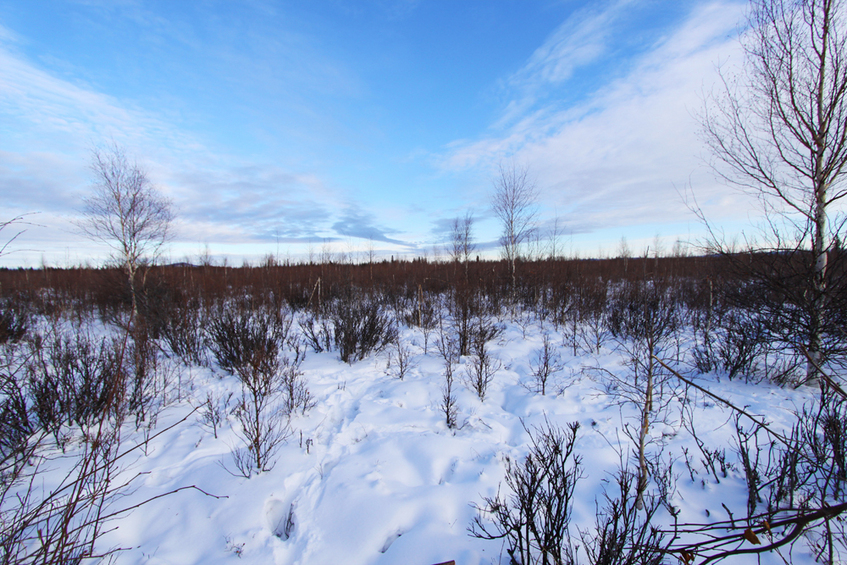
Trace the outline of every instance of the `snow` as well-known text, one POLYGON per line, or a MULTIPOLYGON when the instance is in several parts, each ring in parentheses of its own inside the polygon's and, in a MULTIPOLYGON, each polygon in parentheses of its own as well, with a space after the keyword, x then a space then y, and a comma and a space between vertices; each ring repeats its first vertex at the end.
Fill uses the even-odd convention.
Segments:
MULTIPOLYGON (((626 425, 637 425, 638 408, 607 394, 600 367, 617 374, 626 374, 625 358, 609 340, 598 354, 572 350, 564 335, 548 325, 503 320, 504 330, 491 344, 491 354, 502 363, 483 403, 463 382, 464 368, 455 370, 459 428, 448 430, 440 409, 443 363, 431 341, 426 355, 420 330, 403 328, 400 338, 412 347, 414 368, 401 381, 386 370, 388 350, 348 366, 332 352, 309 353, 302 367, 316 406, 291 418, 292 434, 277 454, 274 468, 247 479, 234 472, 231 453, 240 443, 231 414, 215 435, 194 410, 211 390, 215 395, 240 394, 238 379, 216 368, 178 366, 193 389, 160 411, 149 434, 161 433, 124 465, 123 477, 139 475, 128 492, 113 503, 125 508, 180 487, 193 486, 217 498, 192 488, 151 501, 109 524, 114 528, 99 541, 101 549, 118 548, 117 563, 176 564, 248 563, 303 564, 433 564, 453 560, 460 565, 509 563, 501 542, 471 537, 467 531, 477 511, 474 506, 502 489, 507 460, 518 461, 527 453, 527 431, 548 422, 561 426, 579 421, 577 452, 582 458, 584 478, 578 483, 572 533, 593 528, 596 508, 613 473, 632 453, 632 441, 623 433, 626 425), (546 331, 564 363, 544 397, 528 389, 533 359, 546 331)), ((700 465, 695 444, 679 423, 679 405, 672 402, 666 421, 652 428, 652 440, 665 442, 664 457, 675 459, 674 472, 678 478, 674 504, 681 509, 680 522, 702 522, 711 517, 727 518, 723 503, 738 516, 744 515, 747 491, 738 465, 719 483, 700 465), (698 473, 692 482, 682 458, 682 448, 688 448, 698 473)), ((790 425, 792 411, 813 396, 809 390, 786 390, 767 383, 750 384, 706 374, 697 381, 771 421, 777 429, 790 425)), ((732 411, 691 390, 698 434, 712 445, 724 447, 734 461, 732 411)), ((144 433, 129 422, 123 432, 125 448, 144 440, 144 433)), ((800 543, 793 556, 795 563, 813 562, 800 543)), ((765 554, 762 563, 782 563, 780 556, 765 554)))

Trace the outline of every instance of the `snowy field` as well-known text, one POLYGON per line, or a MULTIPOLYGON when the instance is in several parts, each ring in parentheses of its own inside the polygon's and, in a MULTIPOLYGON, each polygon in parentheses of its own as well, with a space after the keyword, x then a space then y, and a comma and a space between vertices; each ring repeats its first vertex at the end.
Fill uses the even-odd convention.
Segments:
MULTIPOLYGON (((122 451, 151 438, 147 446, 122 461, 121 479, 136 477, 126 492, 111 502, 113 509, 125 508, 180 487, 197 486, 148 502, 109 524, 98 545, 101 551, 117 548, 116 563, 181 564, 239 563, 298 564, 434 564, 454 560, 459 565, 510 563, 502 541, 476 538, 468 533, 484 497, 509 496, 504 480, 508 462, 520 463, 528 452, 529 430, 579 423, 575 450, 582 462, 570 527, 572 541, 583 563, 583 542, 595 534, 597 508, 604 506, 604 493, 615 496, 614 474, 623 465, 637 470, 633 433, 639 425, 642 410, 622 392, 616 379, 632 378, 627 352, 613 339, 606 339, 598 352, 582 344, 574 351, 572 334, 533 319, 504 317, 494 321, 502 331, 488 343, 496 372, 483 401, 465 380, 470 358, 462 357, 454 369, 457 427, 448 429, 442 408, 444 364, 431 334, 426 354, 422 330, 400 327, 400 341, 410 353, 410 367, 403 379, 398 378, 395 345, 352 364, 340 362, 337 352, 308 352, 301 369, 315 405, 291 416, 289 436, 275 455, 273 468, 247 478, 238 474, 231 453, 243 445, 232 410, 242 391, 238 378, 217 367, 186 366, 170 358, 171 390, 169 402, 138 429, 131 420, 122 427, 122 451), (546 333, 560 361, 542 396, 533 379, 546 333), (216 431, 204 420, 202 403, 210 397, 225 417, 216 431)), ((680 523, 699 523, 747 516, 747 487, 738 457, 734 412, 665 372, 649 433, 647 454, 669 468, 675 484, 666 498, 680 523), (690 431, 691 421, 701 441, 725 455, 726 469, 710 470, 690 431)), ((790 389, 713 374, 697 375, 686 355, 691 337, 681 334, 675 338, 681 355, 671 361, 682 373, 781 430, 792 424, 794 411, 816 396, 811 388, 790 389)), ((803 540, 759 557, 762 563, 813 563, 803 540)), ((654 524, 671 525, 668 506, 659 506, 654 524)), ((757 563, 755 555, 730 558, 733 563, 757 563)), ((62 464, 47 466, 45 476, 63 473, 62 464)), ((659 485, 651 479, 647 494, 656 494, 659 485)), ((676 563, 679 556, 668 556, 665 562, 676 563)))

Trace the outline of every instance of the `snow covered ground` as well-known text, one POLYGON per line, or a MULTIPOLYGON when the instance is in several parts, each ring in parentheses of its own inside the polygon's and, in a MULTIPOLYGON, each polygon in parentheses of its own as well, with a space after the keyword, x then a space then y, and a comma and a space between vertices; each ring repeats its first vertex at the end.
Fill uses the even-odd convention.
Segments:
MULTIPOLYGON (((230 410, 241 391, 238 379, 216 368, 178 366, 189 394, 165 407, 157 416, 152 434, 179 423, 151 441, 146 451, 124 464, 125 478, 141 472, 128 493, 113 502, 122 508, 176 488, 193 485, 218 498, 188 489, 143 505, 109 526, 115 528, 101 539, 100 549, 125 548, 117 553, 117 563, 180 564, 242 563, 311 564, 433 564, 454 560, 459 565, 509 563, 501 542, 473 538, 467 531, 485 497, 502 492, 507 460, 520 461, 527 453, 528 432, 548 421, 554 425, 580 424, 576 450, 582 459, 583 477, 578 484, 572 522, 575 543, 580 544, 579 529, 590 534, 603 493, 623 459, 633 465, 633 442, 623 431, 638 424, 639 408, 624 401, 609 383, 609 373, 627 378, 626 356, 609 339, 597 354, 565 346, 565 336, 546 323, 503 319, 503 330, 490 344, 492 356, 502 364, 483 402, 463 382, 464 368, 455 369, 459 428, 448 430, 441 407, 444 363, 431 340, 425 355, 421 330, 401 328, 401 340, 411 348, 413 368, 401 381, 387 369, 389 349, 348 366, 333 352, 309 353, 302 368, 316 406, 291 418, 291 435, 277 454, 274 469, 245 479, 234 472, 231 450, 241 444, 231 414, 214 436, 212 428, 202 424, 200 412, 190 413, 211 392, 223 402, 231 392, 230 410), (528 388, 544 331, 550 335, 563 364, 544 396, 528 388)), ((663 447, 663 461, 672 462, 677 490, 671 500, 680 512, 680 523, 727 519, 727 508, 737 516, 746 515, 747 494, 741 466, 736 463, 733 412, 692 390, 689 398, 698 435, 712 446, 725 449, 731 466, 719 483, 704 466, 692 438, 680 424, 681 406, 676 400, 667 405, 664 421, 651 428, 651 454, 663 447), (691 472, 684 462, 683 448, 688 448, 691 472)), ((815 395, 810 389, 787 390, 767 383, 750 384, 713 375, 697 376, 698 383, 765 417, 778 429, 791 423, 793 411, 815 395)), ((802 542, 792 551, 762 556, 762 563, 813 562, 802 542)), ((130 422, 123 431, 125 448, 145 438, 130 422)), ((756 558, 749 556, 737 562, 752 563, 756 558)))

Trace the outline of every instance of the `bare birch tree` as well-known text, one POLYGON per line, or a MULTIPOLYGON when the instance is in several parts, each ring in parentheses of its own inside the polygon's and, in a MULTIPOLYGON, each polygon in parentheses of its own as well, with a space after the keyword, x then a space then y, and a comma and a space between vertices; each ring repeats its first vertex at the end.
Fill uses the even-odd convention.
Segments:
POLYGON ((146 173, 139 165, 128 158, 124 149, 114 144, 105 149, 95 149, 92 154, 91 169, 93 176, 93 194, 84 200, 83 220, 78 224, 91 239, 104 242, 112 248, 115 260, 121 265, 127 275, 132 301, 133 315, 138 316, 138 297, 146 275, 146 268, 160 255, 163 245, 170 239, 173 216, 172 204, 155 189, 146 173))
POLYGON ((784 229, 776 228, 774 218, 781 218, 794 233, 794 249, 810 249, 812 258, 805 294, 809 312, 803 331, 809 358, 807 377, 814 382, 823 356, 823 314, 827 306, 827 271, 834 231, 829 223, 832 204, 847 195, 844 176, 847 159, 847 43, 842 0, 751 0, 748 31, 741 37, 746 59, 745 73, 740 77, 724 77, 723 90, 707 106, 703 119, 704 136, 716 158, 727 167, 717 170, 726 179, 760 197, 769 215, 768 222, 777 241, 785 243, 784 229))
POLYGON ((513 302, 516 283, 516 265, 521 245, 533 231, 537 214, 536 205, 538 191, 535 182, 531 178, 527 167, 519 167, 514 164, 508 165, 500 164, 497 176, 494 180, 494 192, 491 203, 492 210, 501 223, 502 231, 500 241, 504 256, 510 267, 512 295, 513 302))
POLYGON ((452 260, 456 263, 462 263, 464 267, 466 280, 468 275, 468 264, 471 256, 475 249, 475 245, 473 239, 473 227, 474 219, 471 212, 467 212, 464 217, 458 217, 453 220, 451 227, 451 247, 450 252, 452 260))

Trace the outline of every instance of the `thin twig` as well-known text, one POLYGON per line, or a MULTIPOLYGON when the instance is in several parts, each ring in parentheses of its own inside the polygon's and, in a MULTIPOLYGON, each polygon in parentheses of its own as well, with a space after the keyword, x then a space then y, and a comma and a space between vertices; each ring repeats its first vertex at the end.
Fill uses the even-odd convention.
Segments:
POLYGON ((727 400, 711 392, 705 388, 682 376, 657 357, 653 356, 656 361, 680 380, 702 392, 714 399, 745 416, 764 429, 794 452, 796 448, 790 441, 782 435, 772 430, 762 419, 758 418, 727 400))

